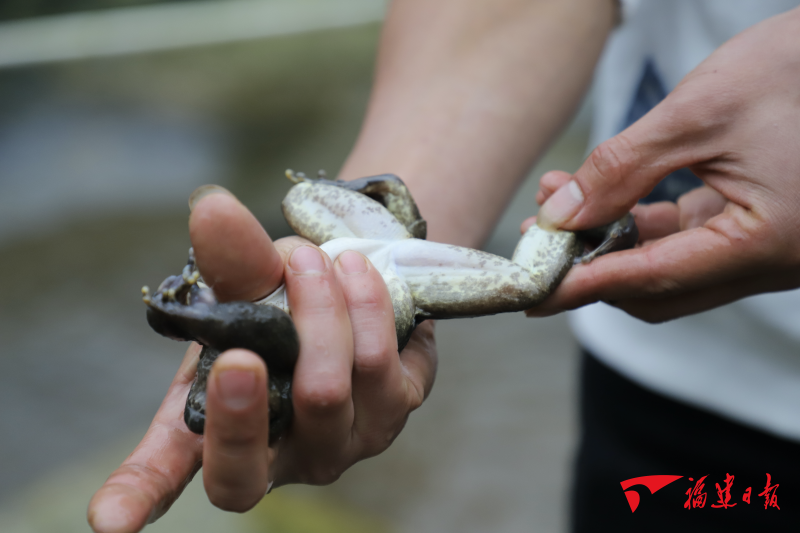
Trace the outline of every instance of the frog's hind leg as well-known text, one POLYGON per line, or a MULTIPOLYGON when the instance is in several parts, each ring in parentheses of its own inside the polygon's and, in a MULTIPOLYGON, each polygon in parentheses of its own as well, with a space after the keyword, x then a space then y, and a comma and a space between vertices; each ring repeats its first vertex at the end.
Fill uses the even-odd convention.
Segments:
POLYGON ((384 175, 371 176, 349 181, 335 180, 332 184, 361 193, 379 202, 391 212, 408 230, 414 238, 425 239, 427 231, 426 221, 422 218, 415 202, 410 192, 404 183, 398 176, 391 174, 382 174, 384 175))
POLYGON ((204 434, 207 382, 212 365, 219 355, 221 351, 207 346, 203 346, 199 358, 195 380, 192 384, 186 402, 184 412, 184 420, 188 428, 193 432, 197 434, 204 434))
MULTIPOLYGON (((203 346, 199 358, 195 380, 192 384, 185 404, 184 415, 184 420, 188 428, 196 434, 203 434, 206 420, 206 404, 208 379, 212 366, 220 354, 220 350, 207 346, 203 346)), ((275 442, 288 427, 291 423, 293 412, 291 397, 291 373, 270 371, 268 379, 270 443, 275 442)))
POLYGON ((638 241, 639 234, 633 214, 629 213, 620 219, 610 224, 593 229, 577 232, 578 237, 593 249, 577 258, 574 262, 587 263, 600 256, 616 251, 633 248, 638 241))
POLYGON ((534 224, 524 233, 515 250, 511 261, 527 270, 542 294, 541 299, 550 294, 561 281, 583 251, 584 245, 574 232, 557 230, 553 231, 545 230, 534 224))

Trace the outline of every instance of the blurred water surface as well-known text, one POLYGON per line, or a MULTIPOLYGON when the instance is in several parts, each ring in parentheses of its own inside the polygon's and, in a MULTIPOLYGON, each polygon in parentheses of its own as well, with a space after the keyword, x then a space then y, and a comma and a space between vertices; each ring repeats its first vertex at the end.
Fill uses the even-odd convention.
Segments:
MULTIPOLYGON (((309 172, 323 167, 335 175, 355 138, 366 105, 379 28, 378 24, 141 55, 0 70, 0 328, 4 367, 0 383, 0 532, 86 531, 85 508, 92 493, 142 436, 180 361, 184 347, 149 331, 138 288, 156 284, 183 265, 188 247, 186 198, 196 186, 210 182, 223 184, 245 202, 275 238, 289 233, 278 206, 290 184, 282 176, 286 166, 309 172)), ((432 396, 410 419, 404 432, 387 452, 353 467, 335 484, 326 488, 285 487, 242 516, 220 512, 207 503, 198 479, 169 513, 148 531, 352 531, 563 531, 571 452, 574 445, 574 402, 575 348, 562 318, 533 321, 509 315, 439 323, 440 368, 432 396)), ((548 168, 576 169, 586 144, 584 123, 578 121, 539 164, 504 217, 487 248, 509 257, 517 240, 519 222, 534 212, 538 176, 548 168)))

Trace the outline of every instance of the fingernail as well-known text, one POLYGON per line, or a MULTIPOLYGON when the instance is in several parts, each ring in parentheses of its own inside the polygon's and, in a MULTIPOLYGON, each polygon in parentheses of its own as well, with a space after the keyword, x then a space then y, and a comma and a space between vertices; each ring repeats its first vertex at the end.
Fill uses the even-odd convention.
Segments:
POLYGON ((224 403, 229 409, 236 410, 241 410, 251 405, 255 398, 256 377, 253 372, 241 370, 225 370, 220 373, 217 378, 217 385, 222 399, 224 403))
POLYGON ((346 274, 359 274, 367 272, 368 267, 366 261, 362 255, 354 251, 346 251, 340 254, 338 259, 342 272, 346 274))
POLYGON ((212 184, 201 186, 194 190, 190 195, 188 202, 190 211, 193 211, 198 202, 203 198, 212 194, 226 194, 230 196, 234 196, 228 190, 220 186, 212 184))
POLYGON ((319 250, 310 246, 302 246, 295 249, 292 253, 289 260, 289 265, 295 273, 320 273, 326 271, 326 264, 319 250))
POLYGON ((579 186, 574 180, 570 180, 569 182, 558 189, 542 206, 538 214, 537 224, 544 229, 552 229, 560 227, 562 224, 570 220, 580 209, 584 201, 584 196, 579 186))

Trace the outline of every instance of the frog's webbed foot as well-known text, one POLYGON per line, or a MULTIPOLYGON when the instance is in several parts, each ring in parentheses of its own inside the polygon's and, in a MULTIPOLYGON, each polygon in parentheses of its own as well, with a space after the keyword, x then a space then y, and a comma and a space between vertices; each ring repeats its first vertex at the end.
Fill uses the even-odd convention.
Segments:
POLYGON ((386 174, 366 177, 350 181, 336 180, 327 180, 325 172, 321 169, 316 180, 309 178, 302 172, 295 173, 291 170, 286 170, 286 177, 294 183, 326 181, 325 183, 363 194, 383 205, 409 232, 414 238, 425 239, 427 232, 427 223, 421 216, 418 208, 410 192, 404 183, 398 176, 391 174, 386 174))
POLYGON ((375 176, 366 177, 350 181, 336 181, 335 184, 365 195, 379 202, 391 212, 408 230, 414 238, 425 239, 427 234, 427 223, 421 216, 417 206, 410 192, 404 183, 398 176, 391 174, 384 174, 375 176))
POLYGON ((232 348, 250 349, 264 359, 269 368, 270 406, 270 441, 278 438, 291 419, 290 381, 299 351, 299 340, 291 318, 282 310, 270 305, 259 305, 244 301, 218 303, 211 289, 202 282, 190 250, 190 259, 182 275, 168 277, 154 294, 143 288, 143 300, 148 305, 147 321, 156 332, 175 340, 195 341, 204 346, 198 366, 198 374, 187 399, 185 414, 186 423, 193 432, 202 433, 205 419, 205 395, 208 372, 219 353, 232 348))
POLYGON ((602 255, 612 252, 633 248, 638 241, 639 234, 633 214, 629 213, 620 219, 610 224, 588 230, 576 232, 580 239, 584 241, 592 249, 574 260, 576 264, 581 263, 585 264, 602 255))

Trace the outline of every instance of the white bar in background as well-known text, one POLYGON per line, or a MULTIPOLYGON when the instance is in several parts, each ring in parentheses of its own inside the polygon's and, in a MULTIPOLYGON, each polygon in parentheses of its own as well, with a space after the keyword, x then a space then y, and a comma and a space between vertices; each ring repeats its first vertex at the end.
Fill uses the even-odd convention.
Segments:
POLYGON ((384 17, 386 0, 217 0, 154 5, 84 12, 0 23, 0 68, 79 59, 112 56, 269 37, 309 31, 343 27, 379 21, 384 17))

